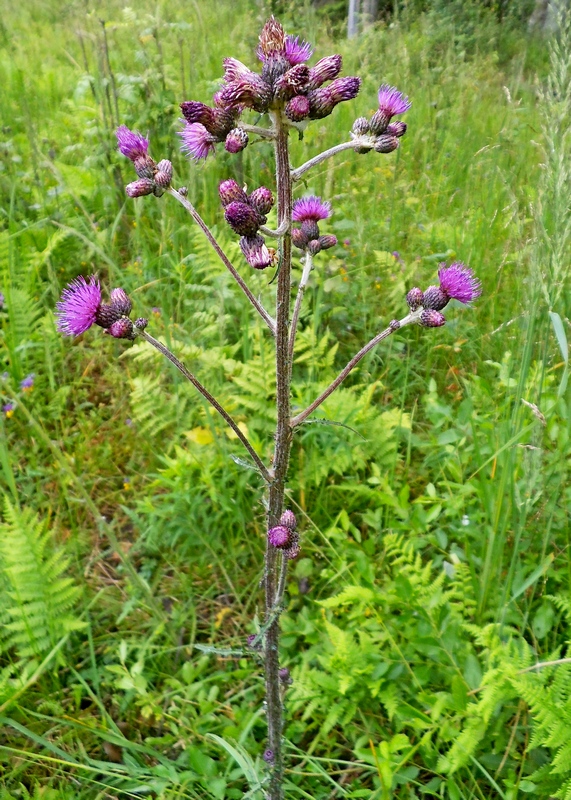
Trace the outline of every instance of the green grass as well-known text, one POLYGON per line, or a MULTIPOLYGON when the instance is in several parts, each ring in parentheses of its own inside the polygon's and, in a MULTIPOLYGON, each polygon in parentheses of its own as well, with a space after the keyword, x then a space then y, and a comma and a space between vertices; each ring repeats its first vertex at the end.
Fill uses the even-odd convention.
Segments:
MULTIPOLYGON (((394 83, 414 101, 400 152, 388 156, 344 154, 309 173, 298 191, 330 198, 336 211, 326 231, 337 234, 339 246, 318 259, 302 318, 292 401, 303 409, 364 342, 405 310, 405 291, 434 282, 439 261, 457 257, 475 268, 485 292, 473 309, 451 308, 444 329, 398 332, 369 357, 317 416, 349 426, 306 425, 295 438, 289 480, 291 504, 301 521, 303 551, 290 580, 282 652, 295 681, 288 691, 288 798, 506 798, 567 796, 570 771, 554 772, 562 743, 549 709, 569 706, 567 664, 521 674, 531 663, 566 657, 571 571, 568 527, 570 423, 566 352, 569 324, 569 85, 565 42, 550 67, 543 44, 530 41, 512 19, 501 25, 471 4, 451 10, 432 4, 431 11, 372 29, 355 44, 334 38, 326 16, 308 6, 282 18, 289 30, 315 43, 317 56, 341 51, 345 73, 363 76, 361 94, 291 143, 294 165, 346 138, 355 117, 373 112, 379 83, 394 83)), ((7 10, 0 31, 1 126, 0 253, 2 403, 17 400, 14 416, 1 419, 0 481, 12 508, 40 515, 47 548, 4 519, 0 552, 0 604, 3 623, 27 617, 14 557, 16 545, 37 557, 47 605, 65 563, 74 609, 45 612, 46 644, 31 654, 7 632, 0 633, 0 797, 63 799, 112 797, 217 798, 262 797, 264 731, 262 671, 255 655, 215 655, 194 646, 239 650, 259 622, 264 519, 259 479, 232 461, 241 448, 173 369, 143 344, 127 345, 92 331, 72 343, 56 334, 52 309, 68 279, 97 272, 106 286, 123 285, 155 335, 163 337, 247 429, 264 458, 272 452, 273 382, 268 338, 185 213, 167 197, 129 201, 122 187, 133 178, 129 163, 115 152, 114 129, 119 122, 149 133, 153 156, 173 158, 176 174, 237 265, 242 261, 218 205, 217 184, 224 178, 271 185, 271 148, 257 143, 235 159, 224 152, 196 167, 178 152, 178 102, 209 99, 227 54, 253 65, 257 33, 268 11, 253 3, 138 4, 127 10, 112 1, 92 12, 84 5, 33 1, 7 10), (21 393, 19 381, 34 372, 34 391, 21 393)), ((275 294, 267 276, 242 273, 269 307, 275 294)))

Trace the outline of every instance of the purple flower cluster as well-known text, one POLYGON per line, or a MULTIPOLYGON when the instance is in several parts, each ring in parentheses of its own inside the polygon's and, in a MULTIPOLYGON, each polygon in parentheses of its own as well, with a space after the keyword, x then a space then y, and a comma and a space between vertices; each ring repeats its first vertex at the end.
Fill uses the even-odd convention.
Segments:
POLYGON ((248 134, 239 125, 239 117, 246 108, 259 113, 282 109, 292 124, 325 117, 330 114, 338 103, 355 98, 359 90, 361 80, 356 77, 338 78, 343 63, 340 54, 323 58, 312 68, 305 63, 311 56, 314 49, 306 42, 286 34, 280 23, 272 15, 261 31, 257 53, 262 65, 261 73, 254 72, 236 58, 226 58, 223 63, 224 75, 222 86, 214 95, 212 107, 196 101, 182 102, 181 108, 186 125, 180 133, 183 142, 182 149, 195 159, 203 159, 213 152, 217 143, 224 142, 227 152, 238 153, 248 145, 248 134))
POLYGON ((287 559, 294 559, 300 554, 300 540, 297 531, 297 521, 294 513, 290 510, 285 510, 281 516, 278 525, 270 529, 267 534, 268 541, 271 546, 283 551, 284 555, 287 559))
POLYGON ((441 265, 438 273, 439 281, 439 286, 429 286, 424 292, 416 286, 407 293, 407 303, 412 312, 422 309, 418 322, 425 327, 439 327, 445 324, 446 320, 441 310, 445 308, 451 299, 455 299, 464 304, 470 304, 482 294, 481 283, 475 276, 472 269, 460 262, 454 262, 449 266, 441 265))
POLYGON ((396 150, 399 146, 401 137, 406 133, 407 124, 399 120, 392 122, 393 117, 406 112, 412 107, 408 98, 395 88, 387 84, 382 84, 378 92, 378 108, 369 121, 364 117, 358 118, 353 124, 351 135, 356 144, 356 151, 362 153, 368 152, 373 149, 377 152, 388 153, 396 150))
POLYGON ((133 162, 138 179, 125 187, 127 195, 134 198, 150 194, 161 196, 168 187, 172 179, 172 164, 169 160, 163 159, 158 164, 148 155, 149 141, 139 133, 132 131, 123 124, 117 128, 116 133, 119 151, 133 162))
POLYGON ((234 180, 229 179, 222 182, 219 186, 219 195, 225 211, 225 219, 232 229, 241 236, 240 241, 240 247, 248 263, 257 270, 265 269, 273 263, 273 252, 266 246, 264 238, 258 232, 260 227, 268 221, 266 216, 274 205, 274 199, 270 190, 265 187, 260 187, 248 195, 234 180))
POLYGON ((117 288, 112 290, 109 304, 103 303, 100 284, 96 277, 92 276, 86 281, 84 277, 80 276, 69 283, 62 293, 61 300, 56 304, 57 329, 66 336, 77 336, 85 332, 94 324, 104 328, 105 332, 115 338, 134 339, 136 335, 136 329, 145 327, 147 322, 143 318, 133 323, 129 318, 132 306, 129 297, 123 289, 117 288))
POLYGON ((332 235, 320 235, 318 222, 328 218, 331 214, 331 207, 330 203, 322 201, 320 197, 308 196, 295 201, 293 205, 292 216, 292 221, 301 223, 300 228, 292 228, 292 242, 298 248, 314 255, 337 244, 337 238, 332 235))

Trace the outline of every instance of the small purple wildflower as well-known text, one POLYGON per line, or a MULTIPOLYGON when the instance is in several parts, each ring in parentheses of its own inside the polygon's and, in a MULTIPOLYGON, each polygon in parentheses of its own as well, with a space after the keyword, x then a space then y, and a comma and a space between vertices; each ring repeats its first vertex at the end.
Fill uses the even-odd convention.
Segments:
POLYGON ((5 417, 8 419, 12 417, 14 413, 16 407, 15 403, 12 402, 8 402, 2 406, 2 411, 5 417))
POLYGON ((265 762, 269 764, 273 764, 275 756, 273 750, 268 748, 264 752, 262 757, 265 762))
POLYGON ((5 302, 5 297, 3 293, 1 291, 0 294, 0 311, 3 307, 5 302))
POLYGON ((216 140, 214 136, 208 132, 206 128, 200 123, 194 123, 190 124, 186 124, 182 131, 178 131, 183 142, 181 149, 196 160, 206 159, 210 152, 214 152, 216 140))
POLYGON ((317 221, 327 219, 331 214, 331 206, 329 202, 322 202, 320 197, 314 196, 308 196, 295 201, 293 205, 292 220, 298 222, 309 220, 317 221))
POLYGON ((31 392, 34 387, 34 382, 35 374, 30 372, 20 383, 20 388, 25 392, 31 392))
POLYGON ((142 156, 146 156, 148 152, 149 141, 139 133, 132 131, 125 125, 120 125, 116 131, 119 151, 133 162, 142 156))
POLYGON ((81 275, 69 283, 62 293, 61 299, 56 305, 58 321, 57 326, 58 330, 65 335, 72 336, 77 336, 86 331, 95 323, 98 310, 101 304, 101 289, 99 281, 95 276, 91 276, 87 282, 81 275))
POLYGON ((438 274, 441 289, 449 298, 457 300, 465 304, 469 304, 482 294, 481 283, 474 275, 473 270, 465 265, 461 262, 454 262, 448 267, 441 265, 438 274))
POLYGON ((387 84, 383 84, 379 89, 378 94, 378 98, 379 110, 390 119, 395 115, 404 113, 411 108, 411 101, 395 88, 387 84))

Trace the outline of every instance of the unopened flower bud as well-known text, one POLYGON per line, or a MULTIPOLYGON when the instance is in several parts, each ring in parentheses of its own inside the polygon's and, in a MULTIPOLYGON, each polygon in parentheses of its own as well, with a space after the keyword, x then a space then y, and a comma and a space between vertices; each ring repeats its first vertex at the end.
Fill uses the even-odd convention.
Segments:
POLYGON ((291 232, 291 236, 292 242, 294 246, 300 249, 305 249, 308 243, 308 240, 304 233, 298 228, 293 228, 291 232))
POLYGON ((317 89, 325 82, 336 78, 341 70, 342 64, 342 59, 341 55, 331 55, 321 59, 309 70, 308 89, 317 89))
POLYGON ((252 192, 248 198, 249 203, 262 215, 267 215, 273 206, 274 204, 274 199, 271 191, 267 187, 262 186, 252 192))
POLYGON ((140 317, 142 318, 137 318, 134 323, 134 327, 138 329, 139 330, 143 330, 147 327, 148 323, 148 318, 144 318, 140 317))
POLYGON ((243 236, 251 237, 255 236, 258 229, 265 221, 265 218, 261 215, 249 204, 237 201, 233 201, 226 207, 225 214, 225 219, 235 232, 243 236))
POLYGON ((388 153, 392 152, 398 148, 400 144, 399 139, 395 136, 385 134, 378 137, 375 142, 374 147, 375 151, 381 153, 388 153))
POLYGON ((279 522, 280 526, 284 526, 288 528, 293 531, 297 528, 297 521, 295 515, 291 510, 287 509, 282 514, 279 522))
POLYGON ((422 305, 426 309, 432 309, 438 311, 442 310, 449 302, 449 296, 442 290, 440 286, 429 286, 424 292, 424 296, 422 305))
POLYGON ((352 133, 356 136, 362 136, 368 134, 369 130, 369 124, 368 120, 364 117, 358 117, 354 122, 352 128, 352 133))
POLYGON ((154 177, 155 183, 163 189, 167 189, 171 182, 173 173, 173 168, 172 164, 168 159, 163 159, 157 165, 157 171, 154 177))
POLYGON ((132 309, 132 304, 130 299, 126 293, 122 288, 116 288, 111 291, 110 298, 111 306, 118 311, 121 315, 128 316, 132 309))
POLYGON ((262 757, 265 762, 269 764, 273 764, 275 758, 273 750, 268 748, 264 752, 262 757))
POLYGON ((240 238, 240 247, 248 263, 255 269, 262 270, 272 265, 272 255, 266 245, 262 236, 258 235, 250 236, 244 236, 240 238))
POLYGON ((153 193, 155 186, 154 180, 147 178, 141 178, 129 184, 125 187, 125 191, 128 196, 132 198, 148 195, 153 193))
POLYGON ((289 686, 293 682, 291 678, 290 671, 287 667, 278 669, 278 674, 280 682, 285 686, 289 686))
POLYGON ((310 69, 304 64, 297 64, 287 71, 276 81, 275 88, 276 97, 288 100, 302 92, 307 86, 310 69))
POLYGON ((247 132, 240 128, 233 128, 227 135, 225 141, 225 148, 229 153, 235 154, 245 149, 248 144, 249 138, 247 132))
POLYGON ((310 101, 305 95, 299 95, 294 97, 286 104, 285 111, 286 116, 293 122, 301 122, 309 116, 310 110, 310 101))
POLYGON ((270 529, 267 535, 269 543, 274 547, 280 549, 287 548, 290 544, 292 538, 292 534, 291 530, 283 525, 279 525, 270 529))
POLYGON ((337 236, 331 235, 321 235, 319 238, 320 249, 324 250, 328 249, 337 245, 337 236))
POLYGON ((284 555, 288 560, 292 560, 298 557, 300 553, 300 542, 298 534, 293 533, 291 538, 291 542, 287 548, 283 550, 284 555))
POLYGON ((321 244, 319 238, 313 239, 309 241, 306 247, 307 252, 314 256, 318 254, 321 250, 321 244))
POLYGON ((421 289, 417 287, 415 287, 408 292, 406 296, 406 301, 412 312, 416 310, 423 305, 424 295, 421 289))
POLYGON ((446 321, 444 315, 438 311, 431 309, 425 309, 420 313, 419 324, 424 327, 439 327, 445 325, 446 321))
POLYGON ((248 204, 248 198, 244 190, 240 188, 236 181, 230 179, 222 181, 219 186, 219 194, 221 202, 224 207, 235 201, 248 204))
POLYGON ((122 339, 134 339, 135 335, 133 323, 129 319, 122 317, 107 328, 106 333, 107 333, 115 338, 122 339))
POLYGON ((407 125, 404 121, 396 120, 398 121, 392 122, 388 125, 386 130, 386 134, 398 137, 402 137, 406 133, 407 129, 407 125))
POLYGON ((258 634, 251 634, 247 636, 247 646, 256 651, 261 650, 262 646, 261 639, 258 638, 258 634))

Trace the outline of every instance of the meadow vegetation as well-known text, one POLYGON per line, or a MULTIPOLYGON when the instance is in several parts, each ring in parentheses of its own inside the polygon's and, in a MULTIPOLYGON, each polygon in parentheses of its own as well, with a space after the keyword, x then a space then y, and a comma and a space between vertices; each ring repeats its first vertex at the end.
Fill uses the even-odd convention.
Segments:
MULTIPOLYGON (((287 798, 459 799, 571 798, 571 663, 567 663, 571 624, 569 332, 571 31, 564 25, 559 44, 533 41, 519 21, 470 4, 438 4, 392 17, 348 44, 322 12, 300 3, 284 9, 282 23, 324 52, 342 52, 345 73, 364 77, 360 94, 291 144, 295 165, 346 138, 355 117, 374 112, 379 83, 394 84, 413 100, 400 150, 389 156, 343 154, 310 173, 298 192, 322 195, 335 207, 328 229, 340 243, 320 259, 306 295, 294 372, 293 405, 304 409, 367 339, 406 312, 405 291, 433 283, 439 262, 458 258, 474 268, 484 288, 474 309, 450 311, 443 329, 398 331, 365 359, 349 380, 296 435, 289 476, 290 502, 302 529, 302 553, 291 572, 283 625, 283 660, 294 680, 287 692, 287 798)), ((223 151, 197 166, 179 153, 179 101, 210 99, 227 54, 253 65, 257 33, 272 7, 252 2, 102 3, 31 0, 6 8, 0 28, 0 251, 1 405, 0 458, 3 501, 0 545, 0 798, 263 798, 265 732, 261 664, 243 647, 261 616, 260 568, 266 532, 258 476, 232 459, 242 450, 197 394, 145 343, 125 344, 94 330, 72 342, 55 332, 54 307, 63 286, 76 275, 97 273, 106 285, 125 287, 152 332, 170 345, 244 426, 258 451, 268 457, 275 416, 269 342, 201 234, 169 196, 132 201, 123 194, 132 166, 116 152, 115 128, 120 123, 149 134, 153 156, 172 159, 176 177, 257 293, 273 299, 268 273, 252 274, 224 223, 216 186, 227 177, 268 185, 272 154, 270 144, 251 145, 236 159, 223 151), (19 384, 33 373, 33 389, 19 384)))

